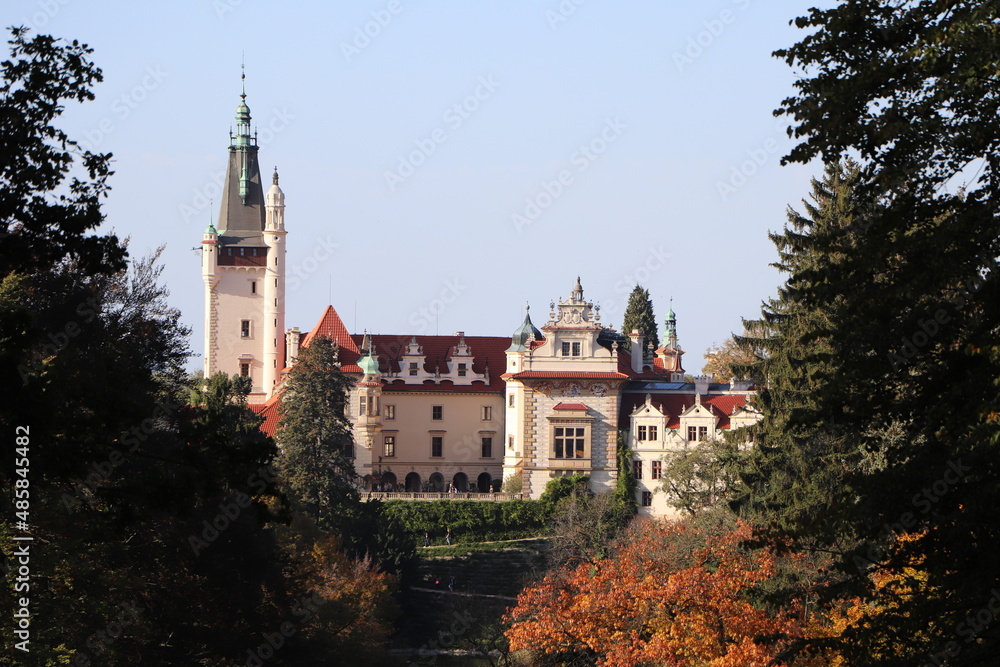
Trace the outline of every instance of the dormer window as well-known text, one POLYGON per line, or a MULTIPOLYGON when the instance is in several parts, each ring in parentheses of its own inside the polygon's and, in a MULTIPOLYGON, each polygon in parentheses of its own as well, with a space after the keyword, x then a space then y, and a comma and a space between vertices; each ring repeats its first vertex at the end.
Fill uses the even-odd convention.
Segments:
POLYGON ((418 366, 417 362, 409 362, 409 376, 418 376, 418 366))
POLYGON ((458 366, 457 375, 460 377, 465 377, 467 374, 467 363, 459 363, 458 366))

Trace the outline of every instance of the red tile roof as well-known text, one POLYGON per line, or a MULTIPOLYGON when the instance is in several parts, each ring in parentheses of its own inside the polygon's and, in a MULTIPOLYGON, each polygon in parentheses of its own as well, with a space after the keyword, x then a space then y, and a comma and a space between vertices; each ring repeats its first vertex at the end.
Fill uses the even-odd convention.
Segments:
POLYGON ((260 427, 260 430, 269 436, 273 437, 276 431, 280 418, 278 411, 278 405, 280 401, 280 394, 274 396, 264 403, 248 405, 255 413, 264 417, 264 421, 260 427))
POLYGON ((529 378, 570 378, 575 379, 579 378, 590 379, 628 379, 630 375, 620 372, 606 372, 554 371, 522 371, 522 372, 506 375, 503 377, 516 379, 529 378))
POLYGON ((565 403, 561 402, 552 407, 553 410, 586 410, 588 409, 586 405, 581 403, 565 403))
POLYGON ((355 362, 359 354, 359 350, 333 306, 327 306, 319 321, 310 332, 301 339, 300 347, 307 347, 315 337, 322 335, 329 338, 339 345, 341 351, 353 352, 354 358, 350 360, 355 362))
MULTIPOLYGON (((401 364, 401 358, 414 336, 406 335, 392 335, 372 334, 371 338, 385 383, 384 391, 411 391, 502 392, 506 389, 502 376, 506 366, 505 349, 510 346, 510 337, 464 336, 472 357, 452 357, 451 353, 460 340, 459 336, 416 336, 416 342, 423 349, 424 359, 423 370, 427 373, 434 373, 439 366, 441 373, 446 373, 448 360, 452 358, 457 367, 457 363, 472 363, 468 370, 474 380, 471 385, 456 385, 449 379, 442 377, 439 384, 427 379, 421 384, 407 384, 401 364), (489 383, 477 378, 489 369, 489 383), (396 373, 401 377, 388 377, 396 373)), ((363 341, 363 335, 354 334, 353 339, 357 345, 363 341)), ((342 347, 341 362, 348 360, 342 347)), ((348 370, 344 367, 345 372, 361 372, 348 370)))
MULTIPOLYGON (((695 402, 695 393, 665 393, 659 394, 651 392, 651 404, 668 416, 667 428, 676 429, 680 427, 679 417, 682 412, 692 406, 695 402)), ((729 417, 736 408, 746 405, 748 396, 744 394, 709 394, 701 396, 701 404, 711 410, 713 414, 720 418, 718 422, 718 429, 728 429, 730 425, 729 417)), ((629 424, 629 417, 634 410, 645 403, 645 394, 633 393, 623 395, 620 413, 620 427, 627 428, 629 424)))

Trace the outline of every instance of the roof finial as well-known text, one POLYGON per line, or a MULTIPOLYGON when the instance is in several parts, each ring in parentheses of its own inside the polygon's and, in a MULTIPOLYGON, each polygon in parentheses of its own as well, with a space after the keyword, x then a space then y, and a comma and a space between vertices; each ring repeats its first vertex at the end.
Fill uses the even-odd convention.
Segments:
POLYGON ((274 185, 278 185, 279 181, 279 177, 277 167, 275 165, 272 179, 274 185))
POLYGON ((241 51, 241 88, 242 86, 241 98, 245 99, 246 95, 245 90, 245 52, 241 51))

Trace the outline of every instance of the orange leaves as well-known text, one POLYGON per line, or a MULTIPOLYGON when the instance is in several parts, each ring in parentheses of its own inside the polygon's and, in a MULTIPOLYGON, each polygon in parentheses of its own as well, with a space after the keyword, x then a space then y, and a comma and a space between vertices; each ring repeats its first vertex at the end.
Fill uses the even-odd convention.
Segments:
POLYGON ((739 542, 749 536, 749 527, 740 523, 736 529, 700 539, 689 523, 642 522, 635 524, 611 558, 548 574, 539 584, 524 591, 508 617, 513 622, 508 634, 512 650, 527 649, 549 654, 572 653, 591 656, 602 667, 633 667, 637 665, 667 665, 681 667, 746 667, 771 664, 780 649, 800 631, 791 615, 775 618, 754 607, 743 595, 748 588, 774 575, 775 557, 767 552, 747 552, 740 549, 739 542), (765 635, 779 638, 768 645, 756 640, 765 635))

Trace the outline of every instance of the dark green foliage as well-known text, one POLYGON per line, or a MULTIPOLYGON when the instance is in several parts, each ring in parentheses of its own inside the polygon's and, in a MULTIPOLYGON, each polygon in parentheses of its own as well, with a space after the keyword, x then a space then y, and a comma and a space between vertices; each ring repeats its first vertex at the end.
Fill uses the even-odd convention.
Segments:
POLYGON ((618 473, 614 495, 615 500, 622 508, 623 514, 627 516, 635 515, 638 510, 636 496, 638 488, 633 469, 632 463, 634 456, 633 450, 627 446, 628 429, 619 429, 617 456, 618 473))
POLYGON ((589 485, 590 477, 580 473, 569 476, 555 477, 547 482, 544 491, 538 500, 551 512, 555 511, 560 502, 567 498, 590 493, 589 485))
POLYGON ((543 534, 551 511, 550 506, 539 501, 525 500, 515 500, 499 502, 475 501, 411 501, 391 500, 384 503, 384 514, 422 546, 425 532, 429 533, 433 544, 443 544, 446 531, 450 528, 453 543, 504 540, 531 537, 543 534))
POLYGON ((93 101, 92 85, 103 80, 102 72, 88 59, 93 50, 75 41, 70 44, 43 34, 30 38, 26 29, 12 28, 11 58, 3 62, 0 89, 0 204, 0 279, 12 273, 28 274, 71 260, 83 275, 114 273, 124 267, 125 250, 114 236, 87 236, 105 220, 99 204, 108 191, 111 155, 81 151, 78 143, 50 123, 64 111, 63 101, 93 101), (82 171, 77 177, 69 174, 82 171))
POLYGON ((295 502, 327 527, 337 520, 339 506, 346 504, 357 504, 358 498, 353 460, 344 454, 352 442, 351 427, 345 416, 345 404, 352 380, 340 371, 337 346, 328 337, 316 337, 301 353, 287 380, 279 410, 281 418, 276 436, 281 450, 279 468, 295 502))
POLYGON ((628 337, 634 329, 638 329, 645 337, 644 346, 652 342, 654 350, 659 347, 658 330, 650 295, 647 289, 636 285, 630 295, 623 320, 622 333, 627 339, 620 345, 630 351, 631 342, 628 337))
MULTIPOLYGON (((994 74, 1000 64, 997 2, 908 0, 895 2, 869 0, 813 11, 797 23, 811 32, 796 45, 776 54, 807 75, 796 81, 797 95, 784 101, 780 111, 794 121, 793 135, 803 139, 786 160, 805 162, 819 155, 832 164, 850 155, 859 160, 857 168, 828 167, 816 205, 775 238, 788 280, 777 301, 767 304, 743 342, 775 357, 750 366, 753 378, 768 385, 755 402, 764 413, 741 507, 764 518, 771 539, 787 535, 798 549, 828 549, 841 569, 835 587, 819 587, 825 596, 863 586, 875 566, 897 572, 917 562, 931 584, 914 596, 886 589, 892 611, 844 636, 843 651, 852 664, 916 664, 951 639, 964 619, 984 607, 984 585, 1000 579, 993 548, 1000 540, 993 517, 1000 494, 996 392, 1000 306, 997 259, 1000 255, 1000 80, 994 74), (903 531, 921 535, 902 543, 895 539, 903 531)), ((993 659, 1000 636, 1000 624, 985 626, 948 664, 984 664, 993 659)))
POLYGON ((668 493, 670 505, 681 511, 694 515, 713 507, 724 505, 732 499, 733 491, 739 481, 739 474, 745 454, 737 443, 722 439, 705 439, 689 445, 685 450, 668 453, 664 458, 662 489, 668 493))

